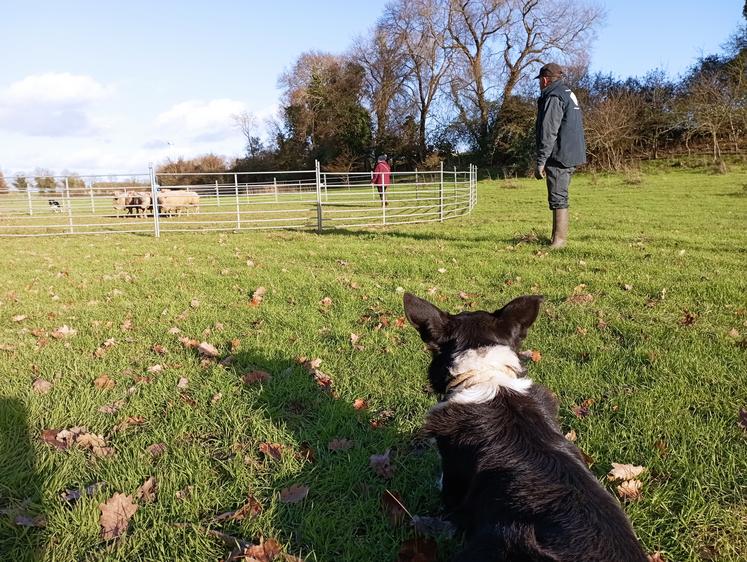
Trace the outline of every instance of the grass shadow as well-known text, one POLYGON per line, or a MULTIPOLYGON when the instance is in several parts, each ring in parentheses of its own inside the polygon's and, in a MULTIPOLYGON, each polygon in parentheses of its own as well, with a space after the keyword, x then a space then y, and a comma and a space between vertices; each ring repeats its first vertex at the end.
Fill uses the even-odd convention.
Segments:
MULTIPOLYGON (((340 560, 395 559, 401 543, 414 535, 407 515, 388 499, 390 492, 396 495, 412 514, 434 513, 441 507, 435 482, 438 470, 438 459, 434 448, 417 433, 399 430, 396 410, 372 410, 339 397, 334 380, 328 386, 322 366, 316 370, 287 356, 268 356, 258 351, 246 351, 236 355, 237 364, 251 366, 272 373, 271 380, 246 386, 255 408, 259 408, 274 426, 282 429, 289 438, 283 446, 283 455, 293 456, 297 467, 290 472, 281 470, 271 476, 270 486, 276 492, 294 485, 308 486, 309 494, 301 504, 278 504, 278 524, 283 535, 296 551, 305 552, 313 549, 318 560, 340 560), (370 456, 389 452, 391 475, 382 475, 371 466, 370 456), (344 445, 339 451, 329 445, 336 441, 344 445), (433 481, 432 490, 422 484, 424 479, 433 481)), ((282 462, 266 458, 267 463, 282 462)))
POLYGON ((40 508, 43 483, 36 470, 36 458, 30 439, 25 405, 20 399, 1 397, 0 402, 0 551, 3 560, 24 561, 33 561, 42 559, 43 539, 41 529, 43 518, 40 508))

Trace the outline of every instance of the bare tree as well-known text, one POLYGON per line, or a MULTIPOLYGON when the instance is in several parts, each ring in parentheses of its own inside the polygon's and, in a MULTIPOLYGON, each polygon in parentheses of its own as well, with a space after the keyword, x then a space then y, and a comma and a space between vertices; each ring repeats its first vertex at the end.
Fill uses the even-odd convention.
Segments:
POLYGON ((578 0, 559 2, 551 0, 450 0, 448 28, 458 60, 452 78, 452 93, 462 121, 466 126, 473 143, 488 161, 492 161, 495 149, 496 130, 504 104, 510 100, 519 84, 531 76, 540 64, 550 60, 581 67, 596 27, 603 15, 601 9, 578 0))
POLYGON ((511 21, 511 10, 507 0, 449 0, 448 9, 447 28, 456 57, 450 84, 452 96, 462 122, 469 134, 474 145, 489 161, 493 157, 489 150, 489 142, 494 114, 490 91, 496 77, 488 75, 493 69, 491 43, 499 33, 508 27, 511 21))
POLYGON ((6 194, 9 192, 9 188, 4 176, 1 170, 0 171, 0 194, 6 194))
POLYGON ((592 162, 599 167, 609 170, 620 170, 624 168, 625 161, 637 139, 637 117, 640 107, 641 99, 632 92, 624 90, 610 92, 599 99, 585 112, 584 124, 586 133, 587 149, 591 157, 592 162))
POLYGON ((352 49, 351 58, 364 69, 364 95, 375 121, 375 137, 377 145, 387 144, 389 138, 394 132, 391 123, 396 98, 401 94, 406 77, 405 56, 400 36, 381 20, 372 31, 370 37, 356 39, 352 49))
POLYGON ((14 188, 20 192, 25 192, 29 189, 29 184, 27 179, 22 173, 17 173, 14 178, 13 183, 14 188))
POLYGON ((34 178, 37 188, 40 193, 54 192, 58 186, 56 179, 54 177, 54 172, 47 169, 40 168, 36 168, 34 172, 34 178))
POLYGON ((418 130, 418 159, 423 162, 427 153, 427 137, 430 114, 451 64, 451 49, 447 31, 448 5, 442 0, 397 0, 387 6, 382 22, 393 30, 398 43, 402 45, 405 55, 406 80, 404 84, 408 99, 417 116, 418 130))
POLYGON ((247 156, 251 158, 256 156, 262 151, 263 147, 259 133, 259 127, 257 118, 251 113, 247 111, 244 111, 233 116, 234 122, 236 126, 240 131, 244 137, 245 141, 245 148, 247 156))

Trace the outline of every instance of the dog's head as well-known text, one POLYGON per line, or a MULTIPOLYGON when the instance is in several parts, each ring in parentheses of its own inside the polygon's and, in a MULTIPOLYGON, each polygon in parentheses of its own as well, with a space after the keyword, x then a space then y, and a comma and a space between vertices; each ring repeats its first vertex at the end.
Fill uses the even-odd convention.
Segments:
POLYGON ((435 392, 445 394, 448 382, 454 373, 454 361, 464 361, 464 357, 470 357, 469 350, 480 350, 480 354, 495 349, 508 349, 517 355, 529 328, 537 318, 540 306, 543 300, 543 296, 524 296, 516 298, 500 309, 492 313, 483 311, 464 312, 454 315, 444 312, 429 302, 406 292, 404 296, 404 307, 407 318, 418 331, 432 354, 432 362, 429 369, 429 380, 435 392))

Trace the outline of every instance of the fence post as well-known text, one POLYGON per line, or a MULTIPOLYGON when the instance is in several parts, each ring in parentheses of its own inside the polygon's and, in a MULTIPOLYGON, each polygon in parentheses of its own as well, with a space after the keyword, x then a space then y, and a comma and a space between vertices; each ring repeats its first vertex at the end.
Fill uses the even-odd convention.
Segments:
POLYGON ((216 178, 215 183, 215 189, 217 204, 217 206, 220 206, 220 195, 218 183, 218 181, 216 178))
POLYGON ((28 203, 28 208, 29 216, 33 216, 32 200, 31 193, 31 188, 27 183, 26 187, 26 191, 28 203))
POLYGON ((415 186, 416 196, 416 200, 419 200, 419 186, 418 173, 418 169, 416 166, 415 171, 415 186))
POLYGON ((276 177, 273 177, 274 193, 275 197, 275 201, 277 204, 278 200, 278 189, 276 177))
POLYGON ((153 169, 152 162, 149 165, 149 172, 151 187, 151 196, 152 208, 154 223, 154 236, 158 238, 160 237, 160 210, 158 200, 158 188, 155 174, 153 169))
POLYGON ((65 187, 65 193, 67 212, 68 216, 69 228, 69 232, 72 233, 74 232, 73 223, 71 201, 70 197, 69 188, 68 177, 65 177, 64 183, 65 187))
POLYGON ((317 198, 317 232, 321 233, 323 228, 322 217, 321 185, 320 165, 317 159, 315 163, 316 196, 317 198))
POLYGON ((93 187, 91 185, 89 188, 89 194, 91 206, 91 210, 92 214, 95 214, 95 207, 93 191, 93 187))
POLYGON ((457 187, 457 167, 455 166, 453 167, 454 179, 454 195, 456 201, 457 187))
POLYGON ((440 179, 439 190, 440 212, 440 221, 443 222, 444 218, 444 171, 443 160, 440 163, 440 179))
POLYGON ((237 229, 239 231, 241 227, 240 212, 239 188, 238 182, 237 173, 234 173, 235 198, 236 207, 237 229))

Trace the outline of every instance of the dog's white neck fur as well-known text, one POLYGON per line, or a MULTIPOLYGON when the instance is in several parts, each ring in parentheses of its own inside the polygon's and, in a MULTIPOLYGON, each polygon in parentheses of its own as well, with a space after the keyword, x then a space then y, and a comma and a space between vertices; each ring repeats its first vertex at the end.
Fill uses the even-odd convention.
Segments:
POLYGON ((464 378, 466 384, 457 387, 449 391, 446 398, 446 402, 462 403, 481 403, 491 401, 503 388, 522 394, 526 393, 532 384, 531 379, 517 377, 523 370, 518 356, 509 346, 498 345, 468 350, 456 356, 449 370, 453 378, 460 377, 464 378))

